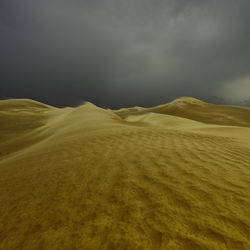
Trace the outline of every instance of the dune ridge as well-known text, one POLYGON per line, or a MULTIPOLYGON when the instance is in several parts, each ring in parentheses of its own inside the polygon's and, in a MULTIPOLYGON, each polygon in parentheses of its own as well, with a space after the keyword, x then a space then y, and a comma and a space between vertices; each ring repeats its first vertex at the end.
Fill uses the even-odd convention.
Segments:
POLYGON ((183 97, 170 103, 150 108, 135 107, 118 110, 105 110, 90 103, 74 108, 57 108, 34 101, 25 99, 19 100, 15 99, 0 101, 0 245, 0 249, 165 249, 215 249, 250 249, 250 108, 209 104, 193 98, 183 97))

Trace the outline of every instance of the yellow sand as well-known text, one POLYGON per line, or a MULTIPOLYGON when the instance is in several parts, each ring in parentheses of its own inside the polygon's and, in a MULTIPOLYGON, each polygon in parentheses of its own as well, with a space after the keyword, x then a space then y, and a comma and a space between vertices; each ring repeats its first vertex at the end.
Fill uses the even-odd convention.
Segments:
POLYGON ((100 108, 90 103, 74 108, 56 108, 30 100, 21 99, 0 101, 0 249, 46 249, 70 250, 77 249, 95 250, 100 249, 150 249, 154 250, 163 249, 173 250, 184 249, 194 250, 199 249, 219 250, 250 249, 250 108, 208 104, 192 98, 180 98, 171 103, 147 109, 138 107, 113 111, 100 108))

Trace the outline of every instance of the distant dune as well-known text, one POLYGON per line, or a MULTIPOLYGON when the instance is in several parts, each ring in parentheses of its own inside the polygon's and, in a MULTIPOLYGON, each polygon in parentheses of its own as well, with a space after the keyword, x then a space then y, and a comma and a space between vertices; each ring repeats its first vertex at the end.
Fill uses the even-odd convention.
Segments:
POLYGON ((27 99, 14 99, 0 101, 0 249, 49 249, 84 249, 88 250, 105 249, 176 250, 180 249, 239 250, 250 250, 250 108, 237 106, 225 106, 206 103, 191 97, 182 97, 170 103, 150 108, 133 107, 116 110, 105 110, 90 103, 74 108, 57 108, 27 99))

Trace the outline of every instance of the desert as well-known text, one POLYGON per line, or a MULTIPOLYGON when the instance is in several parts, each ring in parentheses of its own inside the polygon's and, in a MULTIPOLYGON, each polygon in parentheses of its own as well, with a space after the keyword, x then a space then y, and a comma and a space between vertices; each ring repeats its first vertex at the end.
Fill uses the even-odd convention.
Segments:
POLYGON ((181 97, 169 103, 150 108, 136 107, 116 110, 104 109, 88 102, 76 107, 57 108, 29 99, 0 100, 0 249, 84 249, 88 250, 103 249, 121 249, 176 250, 180 249, 239 250, 250 249, 250 107, 219 105, 204 102, 190 97, 181 97))

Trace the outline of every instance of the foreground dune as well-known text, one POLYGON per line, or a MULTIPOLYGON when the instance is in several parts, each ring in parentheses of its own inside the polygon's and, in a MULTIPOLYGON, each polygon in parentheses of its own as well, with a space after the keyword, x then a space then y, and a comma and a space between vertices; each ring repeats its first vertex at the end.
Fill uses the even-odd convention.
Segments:
POLYGON ((74 108, 56 108, 30 100, 21 99, 0 101, 0 249, 86 249, 90 250, 101 249, 170 249, 207 249, 211 250, 226 249, 250 249, 250 108, 208 104, 192 98, 180 98, 171 103, 147 109, 138 107, 113 111, 102 109, 90 103, 74 108))

